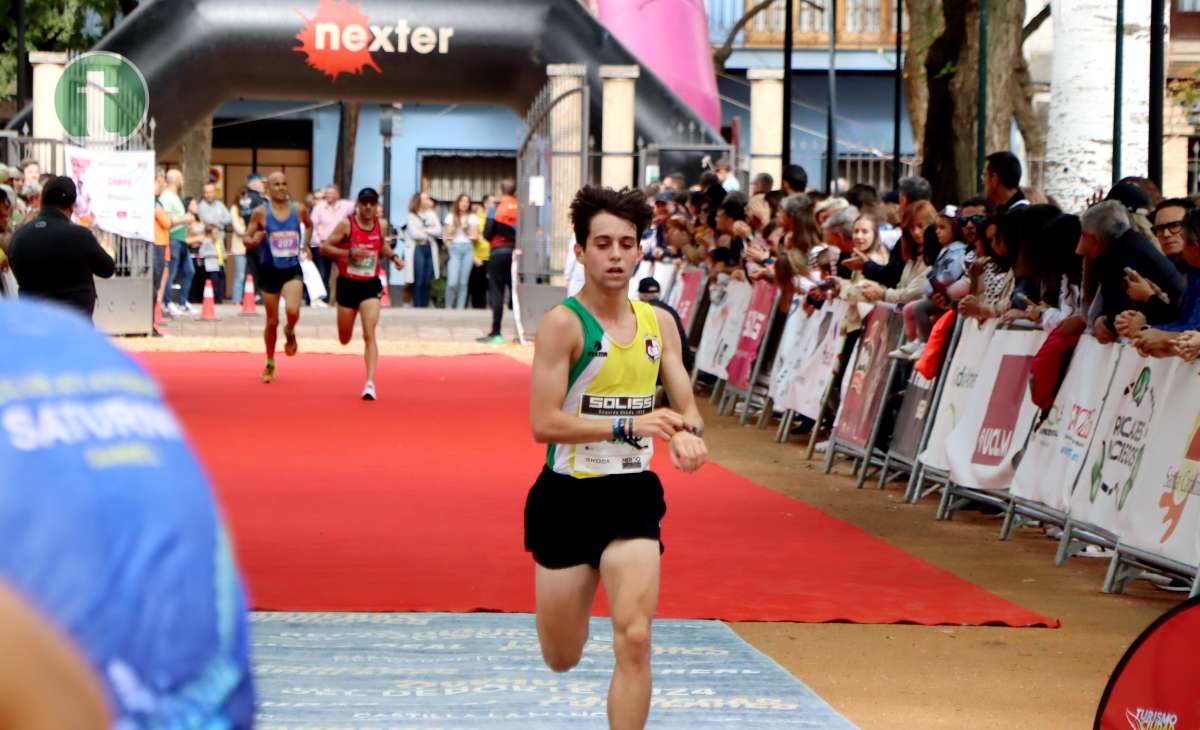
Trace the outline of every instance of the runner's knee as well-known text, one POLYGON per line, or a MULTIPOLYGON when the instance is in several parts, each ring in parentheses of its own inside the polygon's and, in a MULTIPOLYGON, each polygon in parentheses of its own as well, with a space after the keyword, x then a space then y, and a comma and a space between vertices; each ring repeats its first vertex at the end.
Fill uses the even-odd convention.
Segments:
POLYGON ((338 336, 340 344, 345 345, 349 344, 352 338, 353 331, 352 329, 345 331, 339 330, 338 336))
POLYGON ((651 646, 651 626, 649 617, 639 616, 633 618, 617 620, 614 626, 614 650, 618 663, 624 664, 643 665, 649 662, 651 646))
POLYGON ((582 657, 583 646, 569 648, 555 647, 543 647, 543 658, 548 668, 557 673, 565 673, 577 666, 582 657))

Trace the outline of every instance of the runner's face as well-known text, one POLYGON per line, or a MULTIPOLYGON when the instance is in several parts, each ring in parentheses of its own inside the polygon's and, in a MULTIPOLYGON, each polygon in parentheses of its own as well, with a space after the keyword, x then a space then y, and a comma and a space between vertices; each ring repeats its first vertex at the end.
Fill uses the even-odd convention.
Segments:
POLYGON ((367 202, 359 201, 356 205, 357 213, 360 220, 365 223, 371 223, 375 218, 378 205, 374 202, 367 202))
POLYGON ((592 218, 586 247, 576 246, 576 254, 583 263, 588 282, 602 289, 622 291, 626 290, 637 265, 641 253, 636 226, 630 221, 602 212, 592 218))
POLYGON ((273 201, 279 203, 287 202, 290 198, 287 181, 286 177, 280 174, 275 174, 270 177, 268 181, 268 187, 270 196, 273 201))

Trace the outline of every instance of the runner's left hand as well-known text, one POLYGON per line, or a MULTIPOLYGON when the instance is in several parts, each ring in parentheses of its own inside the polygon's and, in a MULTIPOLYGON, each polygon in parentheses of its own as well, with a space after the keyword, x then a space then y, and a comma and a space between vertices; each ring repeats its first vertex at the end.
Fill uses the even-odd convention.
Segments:
POLYGON ((397 254, 393 255, 391 260, 398 270, 404 268, 405 264, 403 259, 397 254))
POLYGON ((692 473, 699 469, 705 462, 707 458, 707 448, 703 439, 687 431, 680 431, 673 436, 669 443, 671 459, 675 467, 686 473, 692 473))

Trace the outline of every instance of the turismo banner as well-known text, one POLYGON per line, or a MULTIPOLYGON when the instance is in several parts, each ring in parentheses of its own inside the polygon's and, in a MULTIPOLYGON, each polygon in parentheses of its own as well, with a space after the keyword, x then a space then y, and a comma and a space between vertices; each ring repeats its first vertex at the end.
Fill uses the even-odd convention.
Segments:
POLYGON ((669 301, 678 314, 685 328, 685 332, 691 332, 691 319, 698 303, 702 285, 704 281, 704 272, 700 270, 687 270, 680 273, 678 285, 672 289, 669 301))
POLYGON ((81 225, 102 230, 118 236, 152 242, 154 238, 154 195, 155 153, 151 151, 122 151, 86 149, 67 145, 65 149, 65 165, 78 190, 73 219, 81 225))
POLYGON ((1011 491, 1016 496, 1037 502, 1064 513, 1068 508, 1071 493, 1081 472, 1085 458, 1096 433, 1098 420, 1121 350, 1118 345, 1102 345, 1089 334, 1080 338, 1064 380, 1047 417, 1031 436, 1015 474, 1011 491))
POLYGON ((834 435, 841 441, 862 449, 867 449, 876 415, 886 394, 886 382, 891 360, 887 353, 897 346, 902 332, 902 320, 891 307, 876 306, 863 323, 864 331, 859 342, 853 368, 844 380, 848 382, 834 428, 834 435))
POLYGON ((802 298, 794 294, 772 368, 768 396, 778 404, 796 371, 804 360, 812 355, 811 350, 815 348, 815 336, 808 336, 816 330, 811 324, 818 319, 818 315, 811 316, 804 310, 802 298))
MULTIPOLYGON (((1124 506, 1117 514, 1117 533, 1123 542, 1140 549, 1193 566, 1200 562, 1200 498, 1194 497, 1200 477, 1200 366, 1177 358, 1153 361, 1164 370, 1161 391, 1152 393, 1155 408, 1146 430, 1150 435, 1132 459, 1141 466, 1132 476, 1133 486, 1124 506)), ((1114 427, 1114 436, 1120 431, 1134 438, 1139 424, 1135 423, 1129 428, 1114 427)))
MULTIPOLYGON (((1168 402, 1163 397, 1174 359, 1143 358, 1132 346, 1123 346, 1098 422, 1097 431, 1070 499, 1069 513, 1074 521, 1089 524, 1117 534, 1120 526, 1121 513, 1131 508, 1130 497, 1141 470, 1149 467, 1145 457, 1151 425, 1168 402)), ((1181 410, 1190 410, 1194 404, 1178 404, 1181 410)), ((1167 434, 1156 432, 1155 440, 1166 438, 1167 434)), ((1164 476, 1155 466, 1158 477, 1164 476)))
POLYGON ((696 357, 696 367, 702 372, 708 373, 723 379, 727 377, 727 366, 734 354, 741 328, 753 291, 751 285, 743 281, 730 280, 710 307, 705 323, 696 357))
POLYGON ((760 279, 754 284, 750 301, 740 331, 735 352, 727 367, 728 381, 729 385, 740 390, 748 390, 751 385, 750 379, 760 346, 768 330, 776 300, 776 289, 772 282, 760 279))
POLYGON ((920 456, 921 463, 928 467, 945 471, 949 468, 946 452, 946 440, 961 419, 965 409, 975 392, 980 367, 987 353, 990 341, 996 329, 996 320, 988 320, 982 325, 975 319, 965 319, 949 367, 944 370, 947 379, 935 416, 933 428, 925 450, 920 456))
POLYGON ((843 340, 841 326, 848 307, 844 301, 838 300, 827 304, 812 316, 816 321, 810 326, 813 330, 814 344, 812 355, 801 362, 780 403, 781 408, 793 410, 805 417, 815 420, 820 416, 820 409, 827 389, 833 378, 843 340))
POLYGON ((1002 329, 994 332, 978 372, 975 397, 968 400, 961 419, 947 439, 947 458, 950 474, 954 482, 965 487, 988 490, 1005 490, 1011 486, 1016 467, 1015 457, 1024 447, 1038 412, 1032 400, 1029 388, 1030 364, 1047 336, 1043 330, 1014 330, 1002 329))

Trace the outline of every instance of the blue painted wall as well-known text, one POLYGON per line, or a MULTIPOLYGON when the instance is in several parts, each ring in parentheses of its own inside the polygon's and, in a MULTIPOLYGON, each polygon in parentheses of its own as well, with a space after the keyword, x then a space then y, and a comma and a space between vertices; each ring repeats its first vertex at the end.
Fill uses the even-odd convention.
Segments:
MULTIPOLYGON (((404 210, 408 199, 420 186, 419 152, 438 150, 468 150, 515 151, 521 140, 524 129, 522 120, 507 108, 488 106, 414 105, 396 110, 395 134, 392 144, 392 211, 404 210)), ((242 119, 272 115, 287 119, 310 119, 313 123, 311 189, 318 189, 333 181, 339 122, 339 107, 335 104, 305 111, 288 111, 315 105, 300 101, 241 100, 227 103, 217 110, 216 117, 242 119)), ((379 126, 379 105, 367 104, 361 109, 352 178, 351 192, 365 186, 380 187, 383 177, 383 144, 379 126)), ((262 146, 270 146, 265 139, 262 146)))

